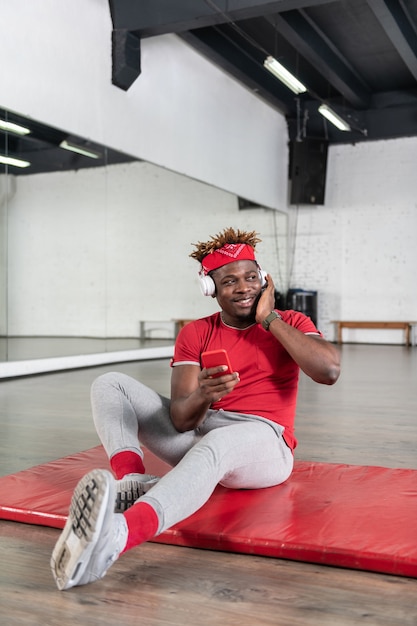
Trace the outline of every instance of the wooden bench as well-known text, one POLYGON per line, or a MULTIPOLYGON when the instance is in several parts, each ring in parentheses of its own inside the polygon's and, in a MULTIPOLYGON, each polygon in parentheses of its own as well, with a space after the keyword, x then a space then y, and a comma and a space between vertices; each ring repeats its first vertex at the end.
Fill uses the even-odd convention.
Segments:
POLYGON ((185 325, 194 319, 182 318, 178 319, 166 320, 139 320, 139 339, 154 338, 161 338, 165 339, 170 338, 175 339, 180 331, 185 325))
POLYGON ((413 326, 417 324, 417 322, 407 321, 343 321, 337 320, 331 322, 336 325, 337 331, 337 339, 338 343, 343 343, 342 338, 342 334, 343 328, 364 329, 402 329, 405 334, 405 345, 410 346, 411 344, 411 331, 413 326))

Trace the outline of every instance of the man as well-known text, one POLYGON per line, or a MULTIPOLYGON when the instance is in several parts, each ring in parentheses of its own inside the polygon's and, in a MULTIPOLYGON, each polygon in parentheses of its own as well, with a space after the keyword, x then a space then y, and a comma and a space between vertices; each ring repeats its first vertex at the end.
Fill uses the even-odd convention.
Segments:
POLYGON ((277 485, 288 479, 293 468, 294 422, 299 372, 300 368, 317 383, 332 384, 338 379, 340 367, 338 350, 323 338, 310 319, 299 312, 274 310, 274 286, 271 276, 261 271, 255 258, 256 234, 228 228, 206 242, 197 244, 191 256, 201 263, 200 280, 203 293, 216 298, 222 311, 185 325, 178 336, 172 361, 171 400, 165 398, 125 374, 109 373, 97 378, 92 387, 92 406, 95 425, 117 480, 106 470, 93 470, 80 481, 74 493, 67 522, 50 558, 53 575, 60 590, 95 581, 103 577, 111 565, 122 553, 152 538, 195 512, 208 500, 217 484, 233 489, 257 489, 277 485), (173 467, 161 480, 146 474, 141 444, 173 467), (224 366, 202 368, 201 353, 221 348, 227 350, 234 371, 227 373, 224 366))

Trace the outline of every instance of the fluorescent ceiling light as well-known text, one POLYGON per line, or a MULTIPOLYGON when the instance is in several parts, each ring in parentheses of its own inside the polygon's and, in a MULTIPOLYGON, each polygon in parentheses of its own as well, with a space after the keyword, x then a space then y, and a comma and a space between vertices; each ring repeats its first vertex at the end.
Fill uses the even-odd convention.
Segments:
POLYGON ((91 149, 84 148, 75 144, 70 143, 64 140, 60 144, 61 148, 86 156, 90 158, 97 159, 102 157, 102 154, 98 152, 91 149))
POLYGON ((328 106, 323 104, 317 109, 320 113, 341 131, 350 131, 351 129, 350 125, 344 120, 328 106))
POLYGON ((26 135, 30 133, 30 129, 27 128, 12 122, 8 122, 4 120, 0 119, 0 130, 2 130, 16 134, 21 135, 26 135))
POLYGON ((19 159, 16 158, 3 155, 0 155, 0 163, 17 167, 24 168, 30 166, 31 164, 30 162, 19 159))
POLYGON ((284 84, 292 91, 296 94, 299 94, 307 92, 307 88, 294 76, 282 65, 272 56, 268 56, 264 62, 264 67, 267 69, 284 84))

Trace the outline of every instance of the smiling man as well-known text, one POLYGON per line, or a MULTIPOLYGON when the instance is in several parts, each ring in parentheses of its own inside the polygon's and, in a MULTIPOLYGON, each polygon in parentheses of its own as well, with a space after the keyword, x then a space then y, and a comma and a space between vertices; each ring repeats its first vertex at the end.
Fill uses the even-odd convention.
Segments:
POLYGON ((216 298, 221 311, 187 324, 178 335, 172 362, 171 399, 165 398, 125 374, 109 373, 98 378, 92 386, 92 408, 96 429, 109 458, 114 475, 105 470, 93 470, 82 479, 75 489, 67 522, 50 558, 53 575, 60 590, 92 582, 103 577, 113 562, 124 552, 152 538, 195 512, 209 499, 217 484, 233 489, 260 489, 280 484, 291 476, 295 446, 294 421, 300 368, 316 382, 331 385, 338 379, 340 368, 338 349, 323 338, 310 319, 300 312, 274 310, 274 284, 271 276, 262 272, 255 258, 256 234, 228 228, 206 242, 196 244, 191 256, 200 263, 200 282, 203 294, 216 298), (173 467, 162 479, 146 474, 141 444, 173 467), (233 371, 229 374, 221 364, 206 369, 202 365, 202 353, 219 349, 227 350, 233 371))

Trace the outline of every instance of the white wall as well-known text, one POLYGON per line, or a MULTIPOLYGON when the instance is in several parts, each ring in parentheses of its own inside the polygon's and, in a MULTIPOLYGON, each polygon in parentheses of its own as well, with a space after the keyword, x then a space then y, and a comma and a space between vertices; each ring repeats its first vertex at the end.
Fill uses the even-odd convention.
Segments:
MULTIPOLYGON (((37 335, 137 336, 139 320, 163 320, 204 315, 218 309, 214 300, 200 296, 196 278, 198 266, 189 256, 194 241, 203 240, 227 226, 258 230, 263 241, 258 248, 258 257, 263 267, 270 271, 279 289, 285 288, 288 272, 291 287, 318 290, 319 326, 330 339, 335 338, 332 319, 356 319, 417 320, 417 292, 414 286, 417 263, 417 181, 414 173, 417 138, 330 147, 325 206, 290 208, 287 262, 286 216, 275 211, 257 209, 239 211, 235 195, 153 165, 139 162, 86 171, 17 177, 9 203, 9 330, 10 334, 37 335)), ((391 343, 403 342, 402 331, 344 330, 345 340, 391 343)))
MULTIPOLYGON (((16 194, 8 199, 1 225, 9 240, 7 266, 0 274, 8 286, 8 334, 38 334, 137 335, 137 320, 193 315, 213 304, 195 297, 184 280, 172 281, 170 271, 182 272, 193 240, 209 236, 226 226, 251 222, 251 228, 265 231, 275 266, 276 241, 273 226, 283 218, 258 211, 255 217, 237 211, 237 194, 263 205, 286 210, 287 176, 286 124, 282 116, 207 61, 174 35, 142 41, 142 74, 126 93, 111 84, 111 22, 108 3, 102 0, 73 0, 69 3, 59 3, 54 0, 16 0, 12 3, 2 2, 0 26, 0 54, 7 62, 0 65, 3 107, 70 132, 89 138, 167 169, 140 167, 141 192, 134 200, 125 192, 133 186, 127 170, 94 174, 78 173, 8 179, 16 188, 16 194), (143 275, 143 267, 152 272, 151 284, 139 291, 137 286, 143 275), (155 242, 163 241, 155 260, 155 242), (175 298, 182 293, 186 296, 182 302, 175 298), (167 170, 189 175, 188 179, 167 170), (129 179, 118 184, 118 176, 129 179)), ((285 225, 281 224, 279 237, 284 241, 285 225)))
POLYGON ((284 118, 261 100, 211 64, 173 34, 142 41, 141 74, 127 93, 111 84, 111 22, 108 2, 104 0, 73 0, 66 2, 51 0, 2 0, 1 5, 0 36, 0 56, 3 61, 0 66, 1 106, 173 170, 190 176, 266 206, 285 209, 287 164, 286 125, 284 118))
MULTIPOLYGON (((417 138, 401 139, 330 147, 326 191, 326 203, 324 207, 294 209, 290 218, 295 235, 289 244, 294 259, 291 286, 319 290, 319 324, 330 338, 335 337, 331 320, 343 319, 360 320, 417 320, 417 298, 416 279, 417 257, 417 138)), ((403 331, 387 331, 343 330, 346 341, 397 343, 403 342, 403 331)))
POLYGON ((197 278, 199 265, 189 257, 194 242, 206 239, 227 226, 258 231, 263 241, 259 246, 259 260, 278 282, 285 273, 286 216, 273 210, 254 209, 238 211, 237 196, 145 162, 133 163, 66 173, 42 174, 15 178, 16 190, 9 202, 9 335, 50 335, 106 337, 138 337, 140 320, 167 320, 198 317, 218 310, 216 301, 200 294, 197 278))

